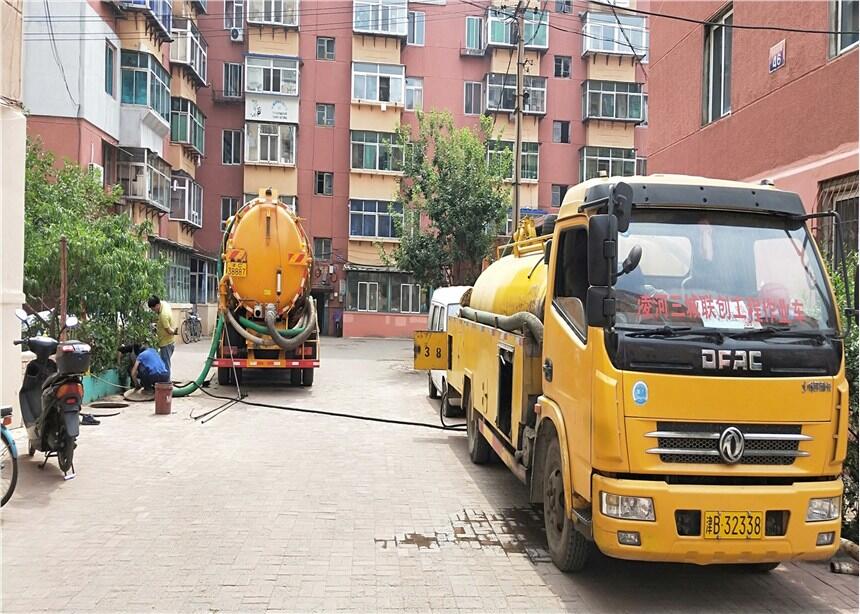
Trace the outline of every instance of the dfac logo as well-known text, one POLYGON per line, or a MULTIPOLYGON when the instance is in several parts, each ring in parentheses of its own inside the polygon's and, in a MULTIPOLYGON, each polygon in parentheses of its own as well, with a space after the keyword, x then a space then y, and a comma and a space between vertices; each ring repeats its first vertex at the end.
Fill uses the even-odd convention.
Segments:
POLYGON ((702 349, 702 368, 708 370, 727 370, 762 371, 761 351, 734 350, 724 350, 702 349))
POLYGON ((721 458, 726 464, 736 464, 742 457, 744 452, 745 444, 743 433, 737 427, 728 427, 721 434, 718 445, 718 451, 721 458))

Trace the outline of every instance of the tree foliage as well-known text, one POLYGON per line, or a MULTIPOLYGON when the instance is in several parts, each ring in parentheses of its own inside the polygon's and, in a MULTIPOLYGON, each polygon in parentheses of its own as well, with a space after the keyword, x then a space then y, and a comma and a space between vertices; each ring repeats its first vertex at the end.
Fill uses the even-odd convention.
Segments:
MULTIPOLYGON (((65 235, 68 245, 68 310, 79 317, 81 324, 74 336, 89 343, 93 346, 92 372, 99 372, 116 366, 116 352, 121 343, 149 340, 151 317, 145 303, 149 294, 163 292, 165 263, 148 258, 148 224, 134 225, 129 216, 115 213, 114 209, 120 192, 118 187, 107 192, 95 175, 70 162, 57 170, 54 155, 43 150, 39 142, 29 142, 27 152, 25 199, 25 292, 29 306, 39 310, 58 307, 60 302, 60 238, 65 235)), ((52 321, 50 334, 57 335, 57 321, 52 321)))
POLYGON ((487 159, 487 148, 493 141, 490 120, 483 116, 479 129, 455 128, 450 114, 446 112, 419 113, 417 132, 408 127, 400 128, 399 139, 406 153, 399 197, 404 206, 403 231, 401 241, 390 258, 399 269, 412 272, 418 283, 432 286, 473 283, 480 272, 483 259, 489 256, 499 228, 503 227, 510 204, 510 187, 504 182, 512 167, 512 154, 508 149, 487 159))
MULTIPOLYGON (((847 455, 843 470, 844 493, 843 498, 843 521, 842 536, 858 543, 858 488, 858 341, 860 333, 856 319, 851 325, 851 330, 845 340, 846 375, 849 385, 849 438, 847 455)), ((841 270, 831 270, 831 274, 838 307, 841 311, 850 305, 846 284, 841 270)), ((849 276, 858 269, 858 253, 852 252, 847 258, 849 276)), ((843 317, 843 322, 847 325, 847 318, 843 317)))

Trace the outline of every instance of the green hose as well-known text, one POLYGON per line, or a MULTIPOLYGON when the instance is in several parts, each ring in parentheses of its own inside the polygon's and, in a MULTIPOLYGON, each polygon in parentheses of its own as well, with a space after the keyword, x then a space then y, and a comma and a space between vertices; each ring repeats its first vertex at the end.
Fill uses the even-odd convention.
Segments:
POLYGON ((173 389, 172 397, 185 397, 201 387, 210 370, 221 339, 224 323, 223 317, 219 314, 216 324, 209 353, 206 359, 203 369, 196 380, 182 387, 173 389))
MULTIPOLYGON (((239 317, 238 319, 241 324, 247 328, 259 333, 268 334, 268 329, 264 326, 256 323, 243 317, 239 317)), ((278 329, 277 331, 282 337, 292 338, 304 331, 304 327, 294 327, 296 328, 284 329, 278 329)))

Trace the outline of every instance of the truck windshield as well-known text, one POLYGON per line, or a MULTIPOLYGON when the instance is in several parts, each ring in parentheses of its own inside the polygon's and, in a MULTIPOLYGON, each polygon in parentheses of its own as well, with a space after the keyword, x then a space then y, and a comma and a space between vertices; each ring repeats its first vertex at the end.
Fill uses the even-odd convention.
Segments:
POLYGON ((624 260, 632 247, 638 244, 643 250, 638 268, 617 280, 617 325, 652 327, 656 325, 737 330, 773 327, 782 330, 813 331, 833 331, 837 325, 829 289, 820 262, 804 224, 785 219, 752 214, 723 212, 694 212, 635 209, 628 231, 619 236, 619 263, 624 260))

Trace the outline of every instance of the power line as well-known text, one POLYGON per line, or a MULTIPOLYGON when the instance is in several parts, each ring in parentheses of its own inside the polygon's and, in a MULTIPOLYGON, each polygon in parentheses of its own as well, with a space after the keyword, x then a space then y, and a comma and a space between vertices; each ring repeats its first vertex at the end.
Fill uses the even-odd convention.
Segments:
POLYGON ((48 29, 50 38, 52 54, 55 61, 59 69, 68 95, 70 99, 76 107, 79 105, 72 93, 67 79, 63 65, 58 52, 51 19, 49 0, 43 0, 46 13, 48 20, 48 29))

